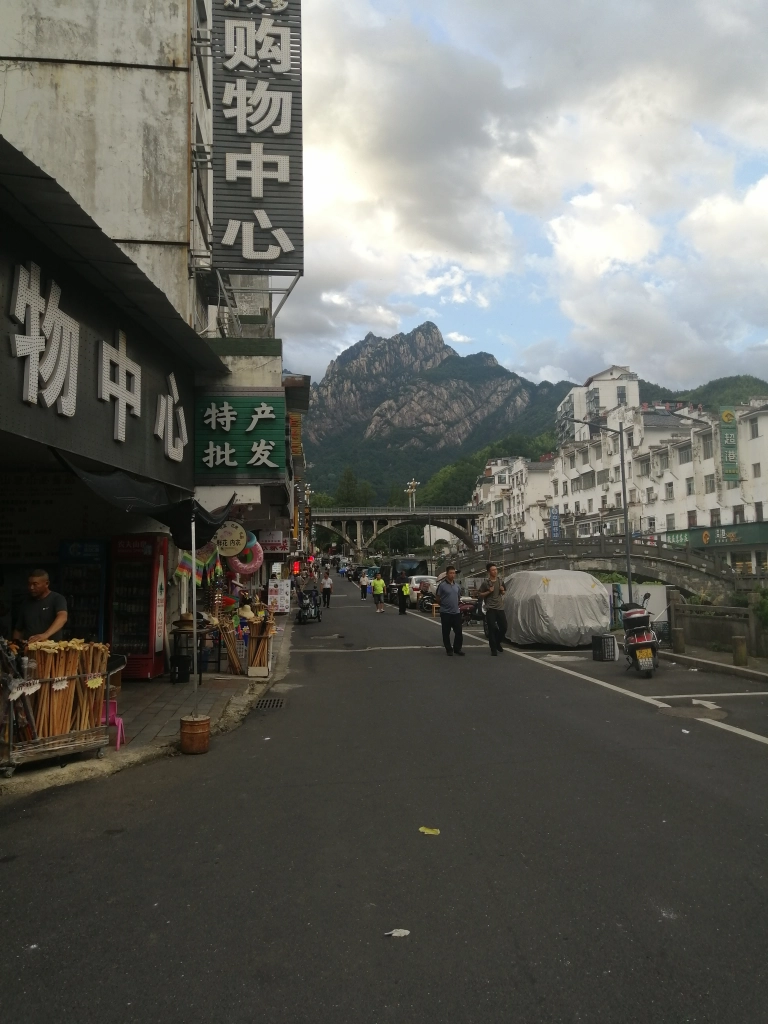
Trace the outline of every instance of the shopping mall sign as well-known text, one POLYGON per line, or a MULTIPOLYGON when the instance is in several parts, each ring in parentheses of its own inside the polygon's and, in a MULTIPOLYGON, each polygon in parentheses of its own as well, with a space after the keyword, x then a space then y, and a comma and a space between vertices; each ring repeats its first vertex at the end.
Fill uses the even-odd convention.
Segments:
POLYGON ((199 485, 280 477, 284 475, 286 468, 286 405, 283 393, 252 392, 241 389, 235 394, 197 394, 195 405, 195 480, 199 485))
POLYGON ((735 409, 731 407, 721 407, 719 411, 719 425, 721 458, 723 478, 727 480, 739 481, 740 477, 738 451, 738 433, 735 409))
POLYGON ((240 273, 303 273, 303 195, 301 59, 301 0, 213 0, 212 13, 213 106, 213 269, 240 273))

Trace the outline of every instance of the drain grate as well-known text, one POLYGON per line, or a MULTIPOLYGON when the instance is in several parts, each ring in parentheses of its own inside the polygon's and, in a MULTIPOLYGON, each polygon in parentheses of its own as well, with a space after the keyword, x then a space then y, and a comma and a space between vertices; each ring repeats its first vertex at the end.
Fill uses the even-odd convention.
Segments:
POLYGON ((282 709, 285 703, 284 698, 276 698, 263 698, 256 702, 255 709, 258 710, 275 710, 282 709))

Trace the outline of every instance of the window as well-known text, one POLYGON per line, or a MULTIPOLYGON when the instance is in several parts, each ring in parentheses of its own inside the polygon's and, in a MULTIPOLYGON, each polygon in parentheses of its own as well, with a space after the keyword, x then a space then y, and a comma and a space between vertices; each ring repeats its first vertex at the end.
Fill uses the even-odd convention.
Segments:
POLYGON ((705 493, 714 493, 715 489, 715 474, 709 474, 704 477, 705 493))
POLYGON ((564 496, 568 494, 568 485, 567 481, 563 481, 562 490, 563 497, 564 496))
POLYGON ((578 529, 578 536, 590 536, 590 525, 587 521, 587 523, 580 523, 578 529))
POLYGON ((598 485, 608 483, 610 478, 610 469, 604 469, 597 472, 597 481, 598 485))
POLYGON ((554 481, 553 479, 553 492, 556 497, 558 494, 559 482, 556 478, 554 481))
POLYGON ((601 497, 601 508, 606 508, 608 503, 608 498, 607 494, 603 494, 601 497))
POLYGON ((739 487, 739 481, 733 480, 726 480, 726 489, 730 490, 735 489, 739 487))
POLYGON ((655 533, 656 529, 656 521, 655 517, 648 517, 648 532, 655 533))
POLYGON ((744 509, 744 505, 734 505, 733 508, 733 525, 743 524, 745 521, 744 509))
POLYGON ((622 508, 622 492, 615 492, 615 504, 617 508, 622 508))
POLYGON ((582 475, 580 479, 582 490, 592 489, 595 485, 595 475, 594 471, 591 471, 582 475))
POLYGON ((711 433, 703 437, 702 443, 703 447, 702 458, 705 460, 709 459, 713 457, 713 438, 711 433))
POLYGON ((507 482, 507 476, 504 474, 500 474, 497 478, 497 484, 505 485, 507 482))
POLYGON ((674 500, 674 484, 671 482, 667 482, 665 485, 665 500, 674 500))
POLYGON ((579 503, 578 501, 574 503, 574 510, 575 514, 579 514, 580 512, 580 501, 579 503))
POLYGON ((718 527, 721 525, 721 521, 720 508, 710 510, 710 527, 718 527))
POLYGON ((586 449, 581 452, 581 459, 582 465, 589 465, 589 451, 590 450, 586 449))
POLYGON ((689 528, 696 527, 697 525, 697 511, 689 511, 687 514, 687 524, 689 528))
POLYGON ((602 445, 597 445, 594 449, 595 460, 598 461, 602 460, 602 445))
POLYGON ((653 487, 647 487, 646 490, 646 502, 651 502, 655 500, 655 493, 653 487))
POLYGON ((694 495, 695 491, 694 482, 694 477, 688 477, 685 482, 686 486, 686 495, 689 496, 694 495))
POLYGON ((629 431, 626 436, 626 444, 629 448, 634 446, 634 436, 632 431, 629 431))
POLYGON ((563 508, 564 514, 567 514, 569 511, 569 503, 564 503, 563 508))
POLYGON ((756 463, 752 465, 753 478, 757 478, 761 477, 761 463, 756 463))
POLYGON ((667 450, 659 455, 659 470, 663 472, 669 469, 669 454, 667 450))
POLYGON ((574 469, 575 467, 576 462, 576 458, 575 454, 571 454, 569 457, 569 465, 571 469, 574 469))
POLYGON ((650 459, 651 458, 647 457, 639 461, 638 465, 639 471, 639 476, 650 476, 650 459))
POLYGON ((591 499, 588 499, 588 512, 593 512, 593 499, 589 498, 591 499))
POLYGON ((581 480, 579 477, 571 481, 571 493, 573 494, 581 491, 582 487, 581 480))
POLYGON ((758 420, 759 419, 755 418, 750 421, 750 438, 753 439, 758 437, 758 420))
POLYGON ((763 502, 755 502, 755 522, 764 522, 763 507, 763 502))
POLYGON ((679 464, 681 465, 686 464, 692 462, 692 447, 688 445, 684 447, 679 449, 679 464))
POLYGON ((494 515, 497 515, 503 512, 503 500, 496 500, 493 504, 494 515))
POLYGON ((638 501, 637 492, 635 488, 631 488, 629 492, 629 502, 634 503, 638 501))
POLYGON ((666 519, 666 531, 675 531, 675 514, 673 513, 671 514, 667 514, 666 519))
POLYGON ((626 386, 617 386, 617 405, 621 406, 627 404, 627 391, 626 386))

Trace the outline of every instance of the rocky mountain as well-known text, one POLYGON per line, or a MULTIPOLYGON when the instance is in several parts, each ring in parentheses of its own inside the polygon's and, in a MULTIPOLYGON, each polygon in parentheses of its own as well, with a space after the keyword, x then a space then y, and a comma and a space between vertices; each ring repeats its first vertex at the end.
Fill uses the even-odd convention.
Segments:
POLYGON ((462 357, 445 343, 437 326, 429 321, 410 332, 385 339, 370 334, 332 361, 322 381, 313 386, 304 432, 308 460, 312 465, 310 477, 316 490, 332 491, 344 467, 351 466, 361 478, 372 480, 379 500, 385 499, 392 484, 403 485, 412 474, 425 479, 464 450, 472 451, 514 430, 535 434, 552 427, 555 407, 572 385, 567 382, 534 384, 502 367, 492 355, 480 353, 462 357))

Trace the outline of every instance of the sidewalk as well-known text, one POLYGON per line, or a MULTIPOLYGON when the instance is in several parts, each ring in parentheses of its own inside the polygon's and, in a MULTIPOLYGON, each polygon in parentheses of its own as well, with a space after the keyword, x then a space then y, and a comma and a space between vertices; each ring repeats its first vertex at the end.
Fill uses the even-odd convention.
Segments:
POLYGON ((757 681, 768 686, 768 658, 748 657, 748 667, 734 666, 731 652, 714 651, 705 648, 686 644, 686 651, 684 655, 679 655, 666 649, 659 651, 659 655, 662 659, 675 662, 697 668, 706 669, 757 681))
MULTIPOLYGON (((118 696, 118 715, 123 718, 127 742, 117 751, 115 745, 115 728, 110 729, 110 744, 100 759, 76 757, 60 766, 55 760, 22 765, 10 780, 0 779, 0 798, 26 796, 42 790, 112 774, 132 766, 178 752, 180 718, 194 711, 194 684, 172 684, 166 676, 152 681, 125 681, 118 696)), ((290 637, 293 618, 290 614, 278 620, 278 634, 273 638, 272 672, 268 679, 226 675, 219 673, 203 674, 203 683, 198 692, 198 713, 211 716, 211 736, 226 732, 238 726, 265 692, 286 673, 290 648, 290 637)))

